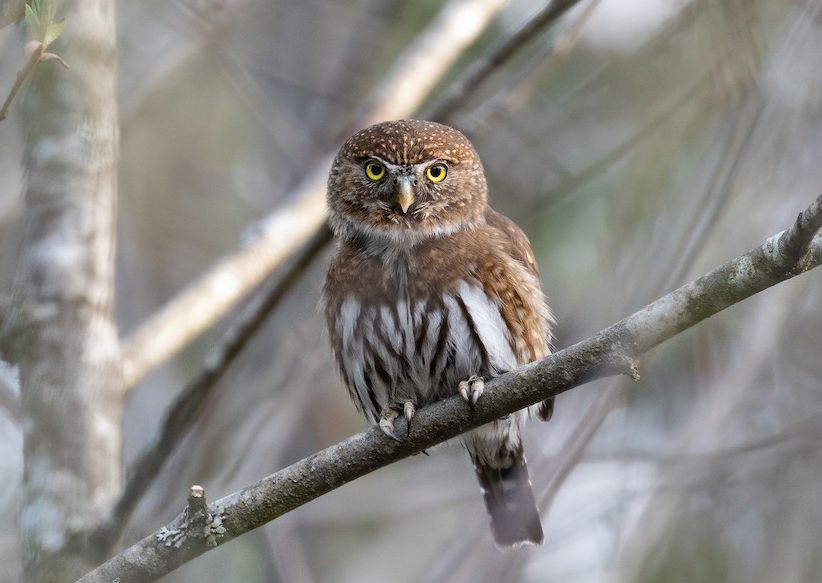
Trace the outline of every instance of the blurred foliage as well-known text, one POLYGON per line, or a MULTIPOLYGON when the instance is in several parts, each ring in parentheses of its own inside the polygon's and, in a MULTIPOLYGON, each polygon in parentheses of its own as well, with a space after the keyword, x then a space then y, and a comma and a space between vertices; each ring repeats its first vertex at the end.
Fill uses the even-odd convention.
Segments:
MULTIPOLYGON (((552 423, 531 425, 527 439, 536 491, 548 492, 563 458, 574 460, 556 495, 545 494, 545 546, 504 554, 493 548, 470 466, 460 449, 446 447, 368 476, 178 570, 167 581, 548 581, 816 581, 821 568, 817 542, 822 531, 822 461, 816 448, 822 429, 820 274, 811 273, 734 307, 653 352, 643 363, 640 383, 604 381, 561 397, 552 423), (592 440, 577 447, 570 439, 577 427, 601 423, 592 440), (603 413, 593 405, 604 390, 615 396, 603 413)), ((523 224, 537 251, 546 291, 559 321, 557 345, 565 347, 786 227, 822 186, 822 3, 818 0, 602 0, 585 23, 572 52, 547 69, 540 67, 555 41, 581 17, 578 9, 540 38, 463 103, 453 122, 473 139, 486 165, 493 205, 523 224)), ((346 126, 394 59, 434 15, 441 3, 392 0, 149 0, 120 3, 121 182, 117 306, 121 332, 127 333, 221 255, 234 248, 245 226, 278 206, 346 126)), ((194 432, 186 439, 131 523, 127 540, 135 540, 177 513, 190 483, 203 483, 211 497, 221 496, 362 428, 331 365, 316 306, 326 257, 311 270, 226 378, 194 432)), ((166 403, 193 372, 220 327, 145 381, 131 398, 125 424, 127 457, 150 440, 166 403)), ((20 131, 11 115, 0 139, 0 286, 12 281, 21 225, 20 131)), ((515 0, 459 65, 461 70, 527 19, 542 3, 515 0)), ((12 565, 15 479, 0 485, 0 562, 12 565)), ((0 29, 0 88, 9 85, 20 66, 19 29, 0 29)), ((2 416, 0 449, 6 475, 20 475, 18 433, 12 420, 2 416)), ((422 116, 433 111, 456 70, 426 104, 422 116)))

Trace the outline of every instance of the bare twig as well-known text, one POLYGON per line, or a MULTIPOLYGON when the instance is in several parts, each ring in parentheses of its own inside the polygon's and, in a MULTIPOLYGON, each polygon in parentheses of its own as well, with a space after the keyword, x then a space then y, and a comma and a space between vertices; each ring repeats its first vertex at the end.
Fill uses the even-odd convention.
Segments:
MULTIPOLYGON (((460 0, 448 4, 441 12, 434 23, 421 33, 395 63, 376 91, 361 125, 398 117, 398 111, 402 117, 414 113, 451 66, 486 28, 506 2, 497 0, 484 0, 477 2, 460 0)), ((494 51, 491 56, 498 54, 494 51)))
POLYGON ((546 49, 535 56, 524 68, 524 74, 512 84, 506 84, 494 95, 484 100, 465 115, 465 121, 460 117, 460 127, 466 131, 489 125, 494 119, 503 114, 509 114, 524 107, 533 95, 538 86, 538 81, 550 72, 556 70, 571 53, 578 42, 586 24, 602 0, 591 0, 570 27, 562 32, 546 49))
POLYGON ((805 263, 808 259, 807 254, 813 238, 822 226, 822 195, 821 193, 814 203, 807 209, 799 214, 793 226, 785 232, 779 240, 779 251, 783 254, 790 265, 790 269, 796 273, 800 273, 805 269, 805 263))
MULTIPOLYGON (((778 283, 794 277, 791 259, 780 252, 779 242, 784 233, 779 233, 755 248, 650 304, 641 310, 591 337, 541 360, 489 381, 481 401, 471 411, 458 396, 438 402, 419 411, 407 438, 400 442, 386 438, 378 428, 363 432, 300 461, 256 483, 217 502, 225 532, 215 540, 221 544, 262 525, 348 482, 478 426, 592 380, 622 372, 621 366, 613 366, 624 358, 635 359, 671 337, 728 307, 778 283)), ((177 548, 169 548, 158 541, 158 532, 145 538, 82 578, 81 583, 109 581, 119 578, 120 583, 152 581, 208 550, 208 546, 194 540, 177 548)), ((814 203, 788 232, 799 231, 803 239, 822 211, 822 206, 814 203)), ((808 248, 807 270, 822 264, 822 235, 816 235, 808 248)), ((184 518, 181 514, 164 531, 178 530, 184 518)), ((404 435, 407 429, 401 419, 399 429, 404 435)))
POLYGON ((25 82, 33 73, 45 50, 45 45, 40 45, 31 54, 27 63, 18 73, 14 83, 2 106, 0 108, 0 123, 6 118, 12 103, 17 94, 25 82))
POLYGON ((473 65, 451 91, 449 96, 438 106, 433 115, 433 119, 449 121, 465 100, 469 96, 495 72, 506 63, 521 49, 581 0, 552 0, 545 8, 527 22, 514 34, 493 50, 483 59, 473 65))
MULTIPOLYGON (((315 164, 316 171, 308 175, 297 190, 288 197, 293 202, 261 221, 256 229, 258 236, 245 247, 225 257, 143 324, 121 344, 126 387, 132 387, 157 365, 169 358, 221 317, 323 226, 326 215, 324 196, 326 176, 333 154, 329 154, 315 164)), ((505 4, 505 0, 452 0, 440 12, 431 24, 398 60, 376 91, 369 107, 357 118, 357 125, 367 125, 381 120, 408 116, 412 114, 454 62, 487 26, 505 4), (406 87, 405 80, 415 79, 412 87, 406 87)))

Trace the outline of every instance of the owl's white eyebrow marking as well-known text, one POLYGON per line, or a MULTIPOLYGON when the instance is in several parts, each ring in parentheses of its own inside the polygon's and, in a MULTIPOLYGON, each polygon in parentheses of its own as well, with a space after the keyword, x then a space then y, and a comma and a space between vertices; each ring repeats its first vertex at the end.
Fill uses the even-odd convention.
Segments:
MULTIPOLYGON (((402 173, 410 166, 416 172, 420 171, 427 167, 432 162, 431 160, 414 164, 396 164, 389 162, 381 157, 379 156, 373 155, 369 157, 379 161, 384 164, 387 169, 392 173, 402 173)), ((437 158, 433 161, 439 161, 437 158)))

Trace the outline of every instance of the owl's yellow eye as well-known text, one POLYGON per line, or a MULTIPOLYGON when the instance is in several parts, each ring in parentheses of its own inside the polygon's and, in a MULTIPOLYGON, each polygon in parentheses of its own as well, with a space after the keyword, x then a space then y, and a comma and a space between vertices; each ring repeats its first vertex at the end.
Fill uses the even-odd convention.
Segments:
POLYGON ((437 163, 430 166, 426 169, 426 177, 431 181, 435 183, 442 182, 445 178, 447 173, 447 169, 445 165, 441 163, 437 163))
POLYGON ((365 167, 365 172, 368 179, 372 181, 376 182, 380 180, 385 176, 386 172, 385 166, 378 161, 373 159, 366 162, 365 167))

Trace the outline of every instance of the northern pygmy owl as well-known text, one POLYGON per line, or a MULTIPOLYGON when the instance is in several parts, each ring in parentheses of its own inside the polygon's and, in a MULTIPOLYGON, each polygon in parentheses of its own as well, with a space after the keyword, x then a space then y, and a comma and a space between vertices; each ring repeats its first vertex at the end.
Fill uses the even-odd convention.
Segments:
MULTIPOLYGON (((403 120, 376 124, 353 135, 340 149, 330 171, 327 195, 331 226, 338 244, 324 284, 324 309, 335 358, 355 406, 395 440, 394 422, 400 414, 411 420, 417 408, 458 393, 472 407, 481 397, 485 380, 549 354, 551 315, 542 293, 536 263, 527 238, 514 222, 488 206, 486 178, 478 154, 465 136, 453 128, 429 121, 403 120)), ((494 421, 462 436, 484 493, 495 541, 501 545, 542 541, 543 534, 528 475, 521 437, 522 412, 494 421)), ((554 407, 550 400, 537 406, 537 414, 547 421, 554 407)))

